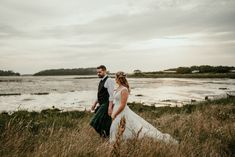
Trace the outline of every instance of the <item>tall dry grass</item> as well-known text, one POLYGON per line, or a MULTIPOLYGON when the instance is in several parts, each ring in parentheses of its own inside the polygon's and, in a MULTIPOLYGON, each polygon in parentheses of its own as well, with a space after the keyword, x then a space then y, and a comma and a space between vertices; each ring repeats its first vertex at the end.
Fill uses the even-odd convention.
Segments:
MULTIPOLYGON (((180 145, 168 144, 145 137, 140 140, 136 138, 125 141, 121 141, 116 148, 118 152, 118 156, 137 156, 144 157, 149 156, 168 157, 197 157, 201 156, 220 157, 235 156, 235 98, 223 99, 216 101, 207 102, 196 105, 189 105, 181 108, 177 107, 172 108, 168 107, 155 108, 141 105, 142 104, 128 104, 132 109, 156 127, 163 132, 171 134, 175 138, 180 141, 180 145)), ((47 156, 114 156, 113 152, 113 145, 110 145, 108 139, 101 138, 89 125, 92 114, 88 112, 83 112, 75 111, 62 113, 58 110, 45 110, 39 113, 35 112, 19 111, 12 114, 4 113, 0 113, 0 156, 47 156)))

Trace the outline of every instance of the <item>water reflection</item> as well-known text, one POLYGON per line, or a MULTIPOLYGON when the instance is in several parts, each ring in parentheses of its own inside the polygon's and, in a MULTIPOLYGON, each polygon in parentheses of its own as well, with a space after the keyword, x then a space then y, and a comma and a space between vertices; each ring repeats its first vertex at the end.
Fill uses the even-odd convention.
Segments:
MULTIPOLYGON (((99 80, 96 76, 39 76, 35 77, 31 76, 22 76, 18 77, 0 77, 0 111, 14 111, 19 109, 36 110, 40 110, 54 106, 66 110, 80 110, 89 109, 96 96, 96 92, 99 80), (14 94, 11 96, 1 96, 1 94, 14 94), (17 93, 21 95, 13 95, 17 93), (87 77, 93 77, 88 79, 87 77)), ((173 78, 128 78, 131 89, 131 94, 128 100, 130 102, 140 102, 146 105, 153 105, 157 106, 168 105, 182 105, 186 103, 190 103, 204 100, 206 96, 219 95, 223 95, 228 91, 235 91, 235 79, 195 79, 173 78)))

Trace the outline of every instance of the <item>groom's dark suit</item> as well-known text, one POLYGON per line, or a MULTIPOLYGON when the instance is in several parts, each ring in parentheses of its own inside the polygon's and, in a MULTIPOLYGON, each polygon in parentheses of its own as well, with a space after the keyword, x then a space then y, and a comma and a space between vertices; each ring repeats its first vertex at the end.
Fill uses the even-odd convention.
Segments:
POLYGON ((98 91, 97 96, 98 102, 100 105, 100 106, 96 108, 95 113, 90 123, 91 126, 103 137, 109 137, 110 132, 110 128, 112 121, 112 120, 111 116, 108 115, 108 111, 109 101, 112 101, 113 97, 112 93, 114 88, 114 84, 109 76, 106 75, 103 79, 101 79, 98 87, 98 91), (105 82, 108 81, 110 82, 105 82), (106 84, 106 88, 105 86, 106 84))
MULTIPOLYGON (((109 102, 109 94, 107 88, 104 87, 104 85, 109 76, 106 76, 103 80, 101 79, 99 83, 98 90, 97 94, 98 102, 100 105, 105 103, 109 102)), ((96 108, 95 113, 96 113, 100 106, 96 108)))

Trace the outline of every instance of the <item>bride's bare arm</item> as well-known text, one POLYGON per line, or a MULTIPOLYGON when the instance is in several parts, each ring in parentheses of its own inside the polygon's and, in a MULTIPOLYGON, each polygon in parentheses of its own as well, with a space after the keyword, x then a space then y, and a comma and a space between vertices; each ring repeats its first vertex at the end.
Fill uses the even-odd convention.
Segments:
POLYGON ((122 113, 122 111, 124 108, 127 102, 128 97, 129 93, 127 89, 125 89, 121 91, 121 100, 120 105, 116 112, 114 113, 112 117, 114 119, 121 111, 122 113))

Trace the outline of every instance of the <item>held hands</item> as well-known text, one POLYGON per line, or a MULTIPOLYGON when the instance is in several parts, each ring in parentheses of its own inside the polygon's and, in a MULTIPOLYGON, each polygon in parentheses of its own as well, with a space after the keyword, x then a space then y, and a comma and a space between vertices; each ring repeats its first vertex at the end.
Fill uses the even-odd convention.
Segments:
POLYGON ((116 118, 116 114, 113 114, 111 115, 112 121, 116 118))

